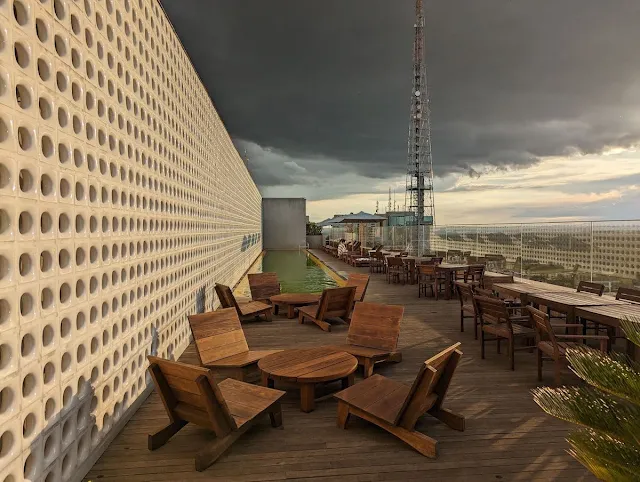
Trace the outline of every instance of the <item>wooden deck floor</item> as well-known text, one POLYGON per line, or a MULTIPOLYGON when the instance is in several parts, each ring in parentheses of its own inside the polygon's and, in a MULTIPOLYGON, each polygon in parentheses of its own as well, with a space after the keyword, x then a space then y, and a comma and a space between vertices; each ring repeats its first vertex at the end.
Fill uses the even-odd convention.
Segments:
MULTIPOLYGON (((202 473, 194 471, 193 454, 201 444, 213 437, 201 428, 188 426, 163 447, 155 452, 147 451, 147 435, 165 423, 166 416, 156 393, 150 396, 94 466, 85 480, 118 481, 266 481, 289 480, 361 482, 365 481, 536 480, 596 480, 565 452, 568 446, 564 439, 569 426, 545 415, 532 400, 530 389, 536 386, 535 355, 527 352, 516 353, 516 372, 509 371, 507 356, 497 354, 491 345, 486 360, 481 360, 479 346, 470 328, 460 334, 458 302, 417 298, 417 286, 387 285, 383 275, 373 275, 366 297, 368 301, 406 305, 400 340, 403 362, 376 368, 376 372, 410 384, 423 361, 451 343, 461 341, 464 355, 456 373, 445 405, 466 416, 466 432, 456 432, 426 416, 416 427, 439 441, 439 456, 435 461, 424 457, 380 429, 353 417, 346 432, 336 427, 336 403, 331 396, 322 397, 313 413, 300 412, 298 392, 289 392, 284 399, 284 430, 271 429, 268 420, 247 432, 218 462, 202 473)), ((296 321, 276 317, 272 323, 252 323, 244 325, 250 348, 259 349, 313 346, 343 342, 348 327, 337 327, 328 334, 309 324, 300 327, 296 321)), ((368 271, 350 267, 322 253, 316 253, 340 271, 368 271)), ((196 362, 192 344, 182 357, 183 362, 196 362)), ((545 381, 552 383, 551 373, 547 371, 545 381)))

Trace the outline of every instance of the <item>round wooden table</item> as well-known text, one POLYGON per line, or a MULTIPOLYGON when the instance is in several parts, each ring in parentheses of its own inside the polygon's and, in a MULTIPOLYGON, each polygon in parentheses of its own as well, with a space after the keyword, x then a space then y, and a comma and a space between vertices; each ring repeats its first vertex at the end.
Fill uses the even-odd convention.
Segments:
POLYGON ((295 308, 314 304, 319 302, 321 294, 313 293, 284 293, 276 295, 270 297, 271 303, 277 308, 281 306, 288 308, 287 315, 288 318, 295 318, 295 308))
POLYGON ((275 381, 279 381, 292 383, 300 387, 301 407, 302 412, 312 412, 315 407, 315 385, 332 381, 341 380, 343 389, 347 388, 353 384, 354 374, 358 365, 357 359, 348 353, 325 347, 305 349, 294 349, 286 350, 266 356, 259 361, 258 366, 262 372, 263 385, 273 388, 275 381))

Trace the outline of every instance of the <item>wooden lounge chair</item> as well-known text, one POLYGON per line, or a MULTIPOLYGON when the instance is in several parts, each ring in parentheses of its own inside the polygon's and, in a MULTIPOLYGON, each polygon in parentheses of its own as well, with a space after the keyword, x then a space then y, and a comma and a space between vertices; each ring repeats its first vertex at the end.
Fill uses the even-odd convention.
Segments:
POLYGON ((359 365, 363 366, 365 378, 372 376, 375 363, 387 361, 398 362, 402 361, 402 354, 396 351, 401 322, 405 308, 401 306, 372 303, 356 302, 353 311, 346 344, 333 347, 338 350, 346 352, 356 357, 359 365))
POLYGON ((481 296, 474 296, 480 322, 481 346, 481 358, 485 359, 485 341, 497 341, 497 352, 500 353, 500 345, 501 339, 507 339, 508 345, 510 366, 511 370, 515 370, 515 350, 532 350, 533 346, 516 347, 515 343, 517 339, 524 339, 530 341, 534 341, 535 335, 535 329, 519 323, 526 321, 521 317, 515 317, 511 312, 503 300, 481 296), (485 334, 493 335, 493 338, 487 338, 485 334))
POLYGON ((195 467, 197 471, 203 471, 217 460, 239 437, 258 421, 260 415, 268 413, 273 427, 282 427, 282 415, 280 401, 285 392, 229 379, 216 383, 210 370, 202 368, 149 356, 149 370, 171 423, 157 432, 148 436, 148 449, 154 450, 162 446, 189 422, 212 430, 217 436, 216 440, 196 450, 193 446, 195 454, 195 467))
POLYGON ((360 302, 364 301, 365 294, 369 284, 370 276, 366 274, 356 273, 349 273, 345 286, 355 286, 356 288, 354 299, 355 302, 360 302))
POLYGON ((331 331, 331 325, 328 320, 335 318, 339 318, 348 323, 353 304, 356 288, 352 286, 324 289, 319 304, 315 305, 305 306, 299 308, 299 323, 302 324, 308 319, 320 327, 323 331, 331 331))
POLYGON ((261 373, 257 366, 258 361, 266 356, 282 350, 266 350, 254 351, 249 349, 237 312, 234 308, 226 308, 212 312, 190 315, 188 319, 195 342, 196 350, 202 366, 214 369, 217 374, 248 382, 260 381, 261 373))
POLYGON ((281 286, 277 277, 277 273, 273 272, 267 272, 265 273, 255 273, 247 275, 252 299, 254 301, 258 301, 269 304, 270 297, 281 293, 281 286))
POLYGON ((442 407, 451 379, 462 354, 458 349, 461 343, 457 343, 424 362, 411 387, 379 375, 374 375, 361 382, 334 395, 338 400, 337 426, 346 429, 350 415, 357 416, 374 424, 394 435, 423 455, 433 458, 437 456, 437 441, 415 430, 416 423, 421 416, 428 413, 455 430, 464 431, 465 421, 463 416, 452 412, 442 407))
POLYGON ((475 304, 473 287, 469 284, 460 282, 455 282, 455 287, 460 303, 460 331, 464 333, 464 318, 473 318, 474 324, 474 337, 477 341, 478 335, 478 321, 477 310, 475 304))
POLYGON ((561 384, 561 371, 563 364, 566 364, 566 349, 576 347, 588 340, 598 340, 600 343, 600 350, 606 353, 609 337, 602 335, 578 335, 558 334, 554 332, 553 328, 574 328, 583 326, 579 324, 557 325, 551 325, 549 316, 544 312, 529 306, 528 305, 527 310, 536 329, 537 363, 538 373, 538 381, 542 381, 542 372, 543 360, 550 360, 554 362, 554 379, 556 387, 561 384))
POLYGON ((265 321, 271 321, 272 307, 265 303, 257 301, 253 301, 242 304, 238 303, 230 288, 227 286, 216 283, 215 286, 215 290, 218 297, 223 308, 233 308, 236 310, 241 321, 252 319, 257 319, 261 316, 264 316, 265 321))

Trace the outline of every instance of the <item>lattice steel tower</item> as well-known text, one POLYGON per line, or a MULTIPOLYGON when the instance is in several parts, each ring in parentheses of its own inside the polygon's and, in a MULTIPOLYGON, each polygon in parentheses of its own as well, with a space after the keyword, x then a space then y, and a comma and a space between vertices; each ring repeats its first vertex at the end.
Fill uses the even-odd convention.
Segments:
POLYGON ((429 231, 425 226, 432 225, 435 218, 435 209, 433 191, 433 174, 431 144, 429 95, 427 85, 425 52, 424 45, 424 33, 425 21, 422 0, 416 0, 415 9, 415 31, 413 53, 413 89, 411 94, 409 132, 408 139, 408 156, 405 201, 407 207, 414 215, 413 228, 408 230, 411 234, 409 240, 411 250, 419 255, 429 248, 429 231))

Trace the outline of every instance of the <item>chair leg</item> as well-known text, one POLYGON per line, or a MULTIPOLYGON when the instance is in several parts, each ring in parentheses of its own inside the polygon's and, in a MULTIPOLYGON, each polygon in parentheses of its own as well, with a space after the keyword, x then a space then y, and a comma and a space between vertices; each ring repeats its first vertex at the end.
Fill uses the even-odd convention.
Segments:
POLYGON ((484 330, 481 329, 480 331, 481 341, 481 359, 485 359, 485 337, 484 330))
POLYGON ((464 312, 461 308, 460 315, 460 331, 463 332, 464 332, 464 312))
POLYGON ((337 419, 337 424, 338 428, 346 429, 350 417, 349 406, 344 402, 338 400, 337 419))
POLYGON ((501 340, 498 336, 496 340, 497 342, 497 353, 500 354, 501 352, 501 340))
POLYGON ((538 381, 541 382, 542 380, 542 370, 543 360, 542 351, 539 349, 537 349, 537 363, 538 381))
POLYGON ((554 378, 555 386, 558 387, 561 385, 561 364, 560 360, 555 360, 554 363, 554 372, 555 377, 554 378))
POLYGON ((515 351, 514 340, 515 339, 511 338, 507 341, 509 341, 509 350, 510 366, 511 370, 515 370, 515 351))
POLYGON ((363 368, 364 366, 364 371, 363 376, 365 379, 373 375, 374 365, 374 361, 370 359, 366 359, 365 358, 363 368))
POLYGON ((474 339, 477 340, 478 338, 478 319, 477 314, 474 313, 474 339))
POLYGON ((153 434, 148 434, 148 449, 152 451, 162 446, 167 443, 169 439, 185 426, 188 422, 184 420, 179 419, 171 423, 170 423, 165 427, 153 434))
POLYGON ((253 424, 247 423, 239 429, 232 432, 221 438, 215 440, 196 454, 195 459, 195 467, 197 471, 203 471, 211 465, 224 454, 224 452, 253 424))
POLYGON ((269 415, 272 427, 277 428, 282 428, 282 412, 280 400, 273 405, 269 409, 269 415))

